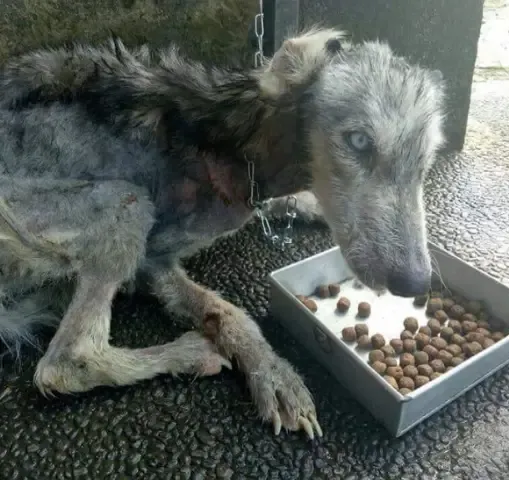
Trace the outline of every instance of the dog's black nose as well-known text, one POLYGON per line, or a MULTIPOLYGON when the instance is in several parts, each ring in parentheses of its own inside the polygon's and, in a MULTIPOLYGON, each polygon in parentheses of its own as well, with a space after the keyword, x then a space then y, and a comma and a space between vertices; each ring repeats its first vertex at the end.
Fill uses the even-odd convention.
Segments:
POLYGON ((416 275, 411 273, 392 272, 389 276, 387 286, 388 290, 394 295, 402 297, 412 297, 425 294, 429 291, 431 283, 431 279, 430 275, 424 274, 420 274, 416 275))

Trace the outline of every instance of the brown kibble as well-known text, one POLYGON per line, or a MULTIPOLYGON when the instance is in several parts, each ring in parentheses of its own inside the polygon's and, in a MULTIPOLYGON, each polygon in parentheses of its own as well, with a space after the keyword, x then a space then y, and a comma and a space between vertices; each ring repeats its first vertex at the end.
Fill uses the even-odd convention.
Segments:
POLYGON ((413 336, 412 332, 408 331, 409 330, 405 330, 401 333, 400 337, 402 341, 409 339, 413 339, 414 334, 413 336))
POLYGON ((445 366, 442 360, 437 358, 437 359, 432 360, 429 364, 433 369, 436 372, 442 373, 445 372, 445 366))
POLYGON ((414 298, 414 300, 413 304, 418 307, 422 307, 427 304, 426 303, 428 300, 428 295, 419 295, 414 298))
POLYGON ((454 332, 455 333, 461 333, 462 331, 462 329, 461 322, 457 320, 450 320, 448 323, 448 327, 452 329, 454 332))
POLYGON ((398 339, 392 339, 390 342, 390 344, 393 348, 394 349, 396 354, 398 354, 402 353, 403 349, 403 344, 402 340, 398 339))
POLYGON ((440 377, 442 374, 442 372, 433 372, 430 377, 430 379, 431 381, 436 379, 440 377))
POLYGON ((349 309, 351 304, 349 299, 345 297, 341 297, 338 301, 336 305, 337 309, 340 313, 346 313, 349 309))
POLYGON ((307 298, 303 303, 311 312, 315 313, 318 309, 317 304, 311 299, 307 298))
POLYGON ((430 337, 427 335, 423 333, 418 333, 415 337, 416 344, 418 349, 422 350, 424 346, 428 345, 430 341, 430 337))
POLYGON ((443 310, 438 310, 434 315, 435 319, 437 319, 440 323, 442 325, 446 323, 448 319, 448 317, 447 313, 443 310))
POLYGON ((419 329, 419 333, 421 333, 427 335, 429 337, 433 336, 432 335, 432 332, 430 328, 427 326, 421 326, 419 329))
POLYGON ((491 338, 496 342, 500 341, 501 340, 505 337, 503 333, 498 331, 493 333, 492 332, 491 338))
POLYGON ((369 329, 367 325, 365 324, 356 324, 354 328, 355 328, 355 330, 357 337, 359 337, 363 335, 369 335, 369 329))
POLYGON ((426 353, 427 353, 430 359, 433 359, 437 357, 438 355, 438 351, 434 346, 430 345, 426 345, 422 350, 426 353))
POLYGON ((341 289, 340 284, 336 283, 334 283, 328 285, 329 295, 332 296, 337 296, 340 292, 341 289))
POLYGON ((451 365, 451 363, 453 356, 451 353, 445 350, 440 350, 439 352, 438 359, 442 361, 443 362, 445 366, 447 366, 451 365))
POLYGON ((469 333, 465 336, 465 338, 467 341, 468 342, 477 342, 481 345, 484 339, 484 336, 476 331, 474 331, 469 333))
POLYGON ((491 333, 488 329, 480 327, 481 328, 477 328, 476 333, 480 334, 484 337, 490 338, 491 337, 491 333))
POLYGON ((462 326, 463 331, 466 335, 467 334, 471 332, 475 332, 477 330, 478 326, 476 322, 470 321, 466 320, 468 321, 463 321, 462 326))
POLYGON ((422 351, 419 351, 414 354, 416 365, 420 365, 427 364, 429 360, 429 356, 426 352, 422 351))
POLYGON ((491 327, 488 321, 484 320, 480 320, 476 323, 478 323, 478 328, 486 329, 486 330, 490 331, 490 335, 491 333, 491 327))
POLYGON ((428 321, 428 324, 427 324, 431 331, 433 337, 439 334, 442 328, 440 322, 436 319, 432 319, 428 321))
POLYGON ((407 388, 400 388, 399 390, 400 394, 405 395, 407 395, 412 392, 412 390, 407 388))
POLYGON ((450 366, 446 367, 446 373, 454 369, 454 368, 453 366, 450 366))
POLYGON ((361 318, 366 318, 370 316, 371 312, 371 305, 367 302, 360 302, 358 305, 358 316, 361 318))
POLYGON ((385 374, 383 378, 387 381, 386 382, 390 384, 393 388, 398 389, 398 384, 395 378, 391 376, 385 374))
POLYGON ((418 369, 413 365, 408 365, 403 368, 403 373, 405 377, 413 378, 417 376, 418 374, 418 369))
POLYGON ((420 375, 428 377, 432 376, 433 370, 431 366, 427 364, 422 364, 424 365, 420 365, 417 367, 419 375, 420 375))
POLYGON ((296 295, 296 298, 302 303, 304 303, 307 298, 306 296, 302 295, 298 294, 300 295, 296 295))
POLYGON ((394 357, 396 354, 395 349, 390 345, 384 345, 380 350, 383 352, 386 358, 389 357, 394 357))
POLYGON ((361 335, 357 340, 357 342, 358 348, 363 349, 367 349, 371 348, 371 341, 369 336, 367 335, 361 335))
POLYGON ((403 341, 403 350, 410 353, 414 352, 416 348, 416 341, 413 339, 408 339, 403 341))
POLYGON ((376 361, 384 361, 385 357, 384 353, 380 350, 376 349, 369 352, 368 358, 370 363, 374 363, 376 361))
POLYGON ((465 310, 469 313, 474 314, 472 315, 477 315, 481 312, 482 308, 482 306, 481 302, 477 301, 468 301, 466 305, 465 306, 465 310))
POLYGON ((393 367, 398 365, 398 361, 396 358, 392 357, 386 357, 384 361, 385 363, 388 367, 393 367))
POLYGON ((349 342, 354 342, 357 338, 357 336, 354 327, 344 327, 342 331, 342 337, 344 341, 349 342))
POLYGON ((387 365, 384 363, 380 361, 376 361, 372 363, 372 367, 378 374, 382 374, 386 372, 387 368, 387 365))
POLYGON ((415 360, 414 356, 410 353, 403 353, 400 358, 400 366, 403 367, 407 366, 408 365, 415 365, 415 360))
POLYGON ((459 345, 461 347, 466 341, 464 337, 458 334, 454 334, 451 338, 450 342, 453 344, 459 345))
POLYGON ((443 310, 447 313, 449 313, 450 309, 454 306, 455 302, 451 298, 447 298, 443 300, 443 310))
POLYGON ((413 390, 415 389, 415 384, 413 379, 409 377, 407 377, 403 376, 398 382, 400 388, 404 389, 413 390))
POLYGON ((326 285, 319 285, 316 290, 316 295, 320 298, 324 299, 329 297, 330 296, 329 287, 326 285))
POLYGON ((419 327, 419 325, 417 319, 413 317, 408 317, 404 320, 404 324, 405 330, 411 331, 409 332, 413 333, 416 333, 419 327))
POLYGON ((477 342, 469 342, 471 343, 466 343, 462 346, 463 350, 463 351, 467 357, 471 357, 481 352, 483 348, 481 344, 477 342))
POLYGON ((401 366, 396 366, 392 367, 388 367, 386 373, 388 375, 398 380, 404 376, 403 369, 401 366))
POLYGON ((460 305, 456 304, 454 305, 453 305, 449 311, 449 316, 453 319, 460 319, 465 313, 465 308, 460 305))
POLYGON ((481 344, 484 349, 486 349, 492 346, 496 343, 493 339, 485 337, 481 343, 481 344))
POLYGON ((447 341, 450 341, 451 338, 454 334, 454 330, 450 327, 442 327, 440 334, 441 338, 442 338, 447 341))
POLYGON ((448 345, 445 350, 455 357, 462 354, 462 349, 459 345, 455 344, 450 344, 452 345, 448 345))
POLYGON ((371 337, 371 342, 374 349, 381 349, 386 343, 385 338, 380 334, 376 334, 371 337))
POLYGON ((440 337, 432 337, 430 341, 430 345, 434 347, 438 350, 441 350, 446 348, 448 344, 446 340, 440 337))
POLYGON ((451 365, 452 367, 456 367, 463 363, 464 359, 460 357, 453 357, 451 361, 451 365))
POLYGON ((426 313, 430 315, 434 315, 435 313, 436 312, 443 309, 443 304, 441 299, 439 298, 430 298, 427 303, 426 313))
POLYGON ((427 376, 417 375, 414 380, 415 386, 415 388, 419 388, 430 382, 430 380, 427 376))
POLYGON ((459 319, 463 322, 467 321, 477 323, 478 320, 476 316, 472 314, 467 313, 463 315, 461 315, 463 316, 459 319))

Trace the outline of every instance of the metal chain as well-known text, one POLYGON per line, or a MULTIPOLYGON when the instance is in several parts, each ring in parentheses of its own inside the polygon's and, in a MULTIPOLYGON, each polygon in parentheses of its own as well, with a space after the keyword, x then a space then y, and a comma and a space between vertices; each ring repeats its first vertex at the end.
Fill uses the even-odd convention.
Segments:
MULTIPOLYGON (((282 248, 293 243, 293 222, 297 215, 296 210, 297 200, 295 196, 291 196, 287 197, 285 217, 286 215, 287 223, 281 236, 273 232, 272 228, 265 212, 265 211, 271 200, 260 201, 258 185, 255 179, 255 166, 254 162, 248 160, 248 175, 250 183, 250 197, 248 202, 251 208, 254 208, 255 214, 260 220, 265 238, 266 236, 273 244, 277 244, 282 248)), ((264 21, 263 0, 259 0, 259 12, 255 16, 254 22, 255 32, 258 44, 258 49, 254 55, 254 65, 255 69, 260 68, 264 62, 263 46, 264 34, 264 21)))

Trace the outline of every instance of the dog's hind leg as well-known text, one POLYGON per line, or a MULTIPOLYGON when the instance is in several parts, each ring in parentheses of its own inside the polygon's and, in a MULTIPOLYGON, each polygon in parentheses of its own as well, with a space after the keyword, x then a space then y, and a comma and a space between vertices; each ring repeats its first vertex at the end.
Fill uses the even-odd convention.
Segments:
POLYGON ((220 298, 212 292, 194 283, 178 267, 170 271, 154 273, 155 294, 164 301, 168 310, 177 310, 192 317, 199 329, 218 346, 219 351, 228 358, 234 357, 246 377, 255 404, 262 419, 273 423, 276 435, 282 427, 291 430, 305 430, 309 437, 313 438, 315 433, 322 435, 321 429, 317 421, 315 407, 310 393, 300 377, 289 363, 277 355, 264 337, 259 327, 245 312, 220 298))

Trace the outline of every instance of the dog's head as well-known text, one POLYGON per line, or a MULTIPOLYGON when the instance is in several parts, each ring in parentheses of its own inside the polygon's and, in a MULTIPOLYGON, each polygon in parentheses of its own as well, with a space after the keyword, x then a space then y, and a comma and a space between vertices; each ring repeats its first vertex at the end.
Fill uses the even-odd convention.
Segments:
POLYGON ((320 203, 333 234, 351 268, 365 284, 375 288, 384 287, 401 296, 411 296, 426 292, 431 281, 431 262, 427 247, 423 195, 423 182, 443 141, 442 129, 443 117, 442 111, 443 89, 441 73, 412 65, 394 54, 386 44, 375 42, 344 46, 344 41, 336 31, 314 33, 288 41, 275 56, 270 67, 284 78, 289 90, 307 75, 308 81, 302 102, 313 174, 313 190, 320 203))

